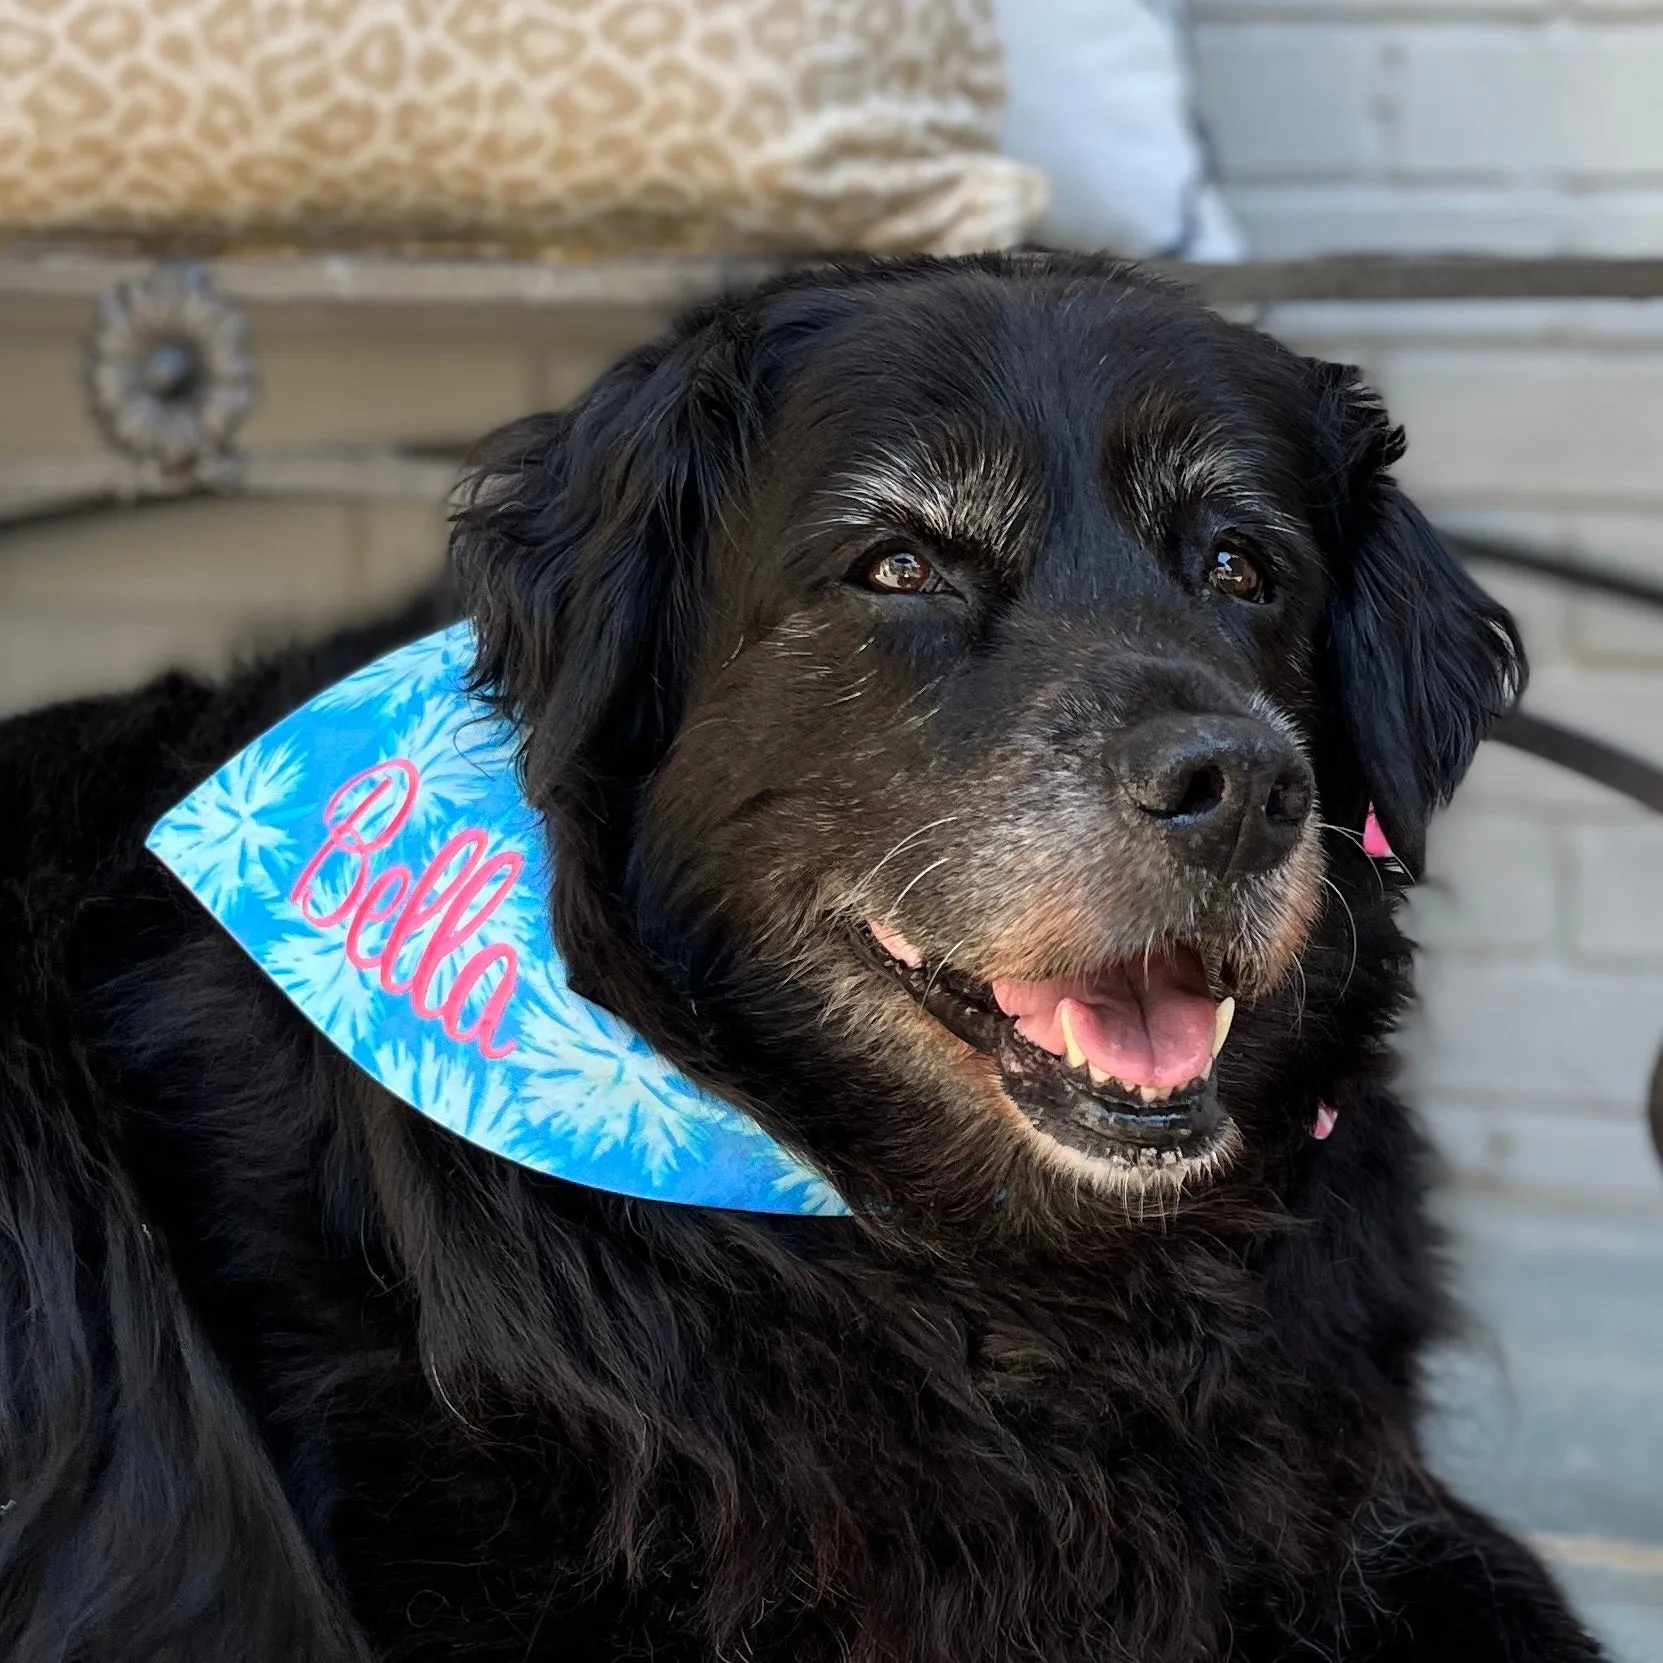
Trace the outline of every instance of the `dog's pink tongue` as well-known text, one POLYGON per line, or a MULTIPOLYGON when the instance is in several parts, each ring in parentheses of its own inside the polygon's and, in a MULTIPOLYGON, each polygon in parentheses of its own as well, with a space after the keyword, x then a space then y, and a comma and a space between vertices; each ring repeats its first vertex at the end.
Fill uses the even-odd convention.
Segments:
POLYGON ((1205 1075, 1211 1065, 1216 1006, 1197 955, 1179 948, 1145 962, 1137 960, 1085 977, 1036 981, 996 980, 990 985, 997 1004, 1015 1020, 1016 1031, 1036 1046, 1061 1057, 1068 1053, 1068 1030, 1091 1067, 1128 1085, 1171 1089, 1205 1075))

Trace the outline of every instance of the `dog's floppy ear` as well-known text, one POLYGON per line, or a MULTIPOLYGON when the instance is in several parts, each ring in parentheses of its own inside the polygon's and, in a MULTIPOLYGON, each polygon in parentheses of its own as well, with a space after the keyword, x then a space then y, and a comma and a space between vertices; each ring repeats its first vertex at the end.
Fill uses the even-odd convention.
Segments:
MULTIPOLYGON (((1417 877, 1423 868, 1427 821, 1452 795, 1490 724, 1514 705, 1527 677, 1524 651, 1512 617, 1473 581, 1387 471, 1405 451, 1402 429, 1391 427, 1377 398, 1357 384, 1355 371, 1325 364, 1330 432, 1338 431, 1346 450, 1339 473, 1344 482, 1336 512, 1327 635, 1330 674, 1361 784, 1397 857, 1417 877)), ((1363 804, 1351 805, 1359 820, 1363 804)))
POLYGON ((579 755, 605 774, 643 773, 654 765, 676 722, 703 565, 705 536, 745 445, 748 401, 741 374, 742 346, 730 313, 714 307, 667 338, 629 354, 568 411, 531 417, 505 427, 483 442, 463 491, 450 546, 464 604, 479 628, 476 682, 524 730, 528 777, 552 781, 579 755))

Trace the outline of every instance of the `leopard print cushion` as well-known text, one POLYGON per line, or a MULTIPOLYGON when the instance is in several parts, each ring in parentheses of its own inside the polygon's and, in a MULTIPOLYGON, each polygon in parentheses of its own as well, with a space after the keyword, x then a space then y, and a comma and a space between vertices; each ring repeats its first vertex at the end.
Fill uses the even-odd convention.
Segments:
POLYGON ((1043 177, 996 153, 1004 72, 990 0, 6 0, 0 14, 0 231, 38 236, 243 246, 470 247, 573 256, 626 252, 842 248, 964 250, 1015 242, 1043 205, 1043 177))

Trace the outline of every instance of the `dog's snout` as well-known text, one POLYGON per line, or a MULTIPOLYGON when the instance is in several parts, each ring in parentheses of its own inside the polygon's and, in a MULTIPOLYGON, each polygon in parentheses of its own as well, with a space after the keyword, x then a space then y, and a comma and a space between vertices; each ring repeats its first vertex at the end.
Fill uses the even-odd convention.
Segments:
POLYGON ((1250 718, 1215 715, 1171 715, 1148 719, 1120 737, 1110 748, 1110 763, 1130 809, 1158 827, 1175 853, 1188 863, 1222 873, 1244 874, 1274 867, 1293 849, 1312 807, 1314 791, 1310 768, 1295 746, 1268 725, 1250 718))

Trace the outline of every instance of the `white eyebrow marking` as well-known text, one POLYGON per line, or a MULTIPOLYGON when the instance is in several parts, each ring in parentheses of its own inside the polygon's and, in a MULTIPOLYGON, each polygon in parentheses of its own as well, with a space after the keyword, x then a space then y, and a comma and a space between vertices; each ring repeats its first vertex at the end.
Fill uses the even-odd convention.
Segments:
POLYGON ((1159 541, 1175 513, 1188 504, 1214 499, 1224 499, 1265 528, 1298 537, 1305 528, 1261 488, 1251 461, 1217 419, 1186 412, 1157 395, 1128 410, 1109 438, 1105 455, 1109 488, 1119 497, 1137 534, 1147 542, 1159 541))
POLYGON ((1043 483, 1015 446, 979 436, 943 435, 936 439, 866 456, 831 481, 834 505, 825 523, 858 525, 897 520, 917 525, 921 531, 944 543, 973 542, 999 553, 1010 549, 1036 520, 1043 500, 1043 483))

